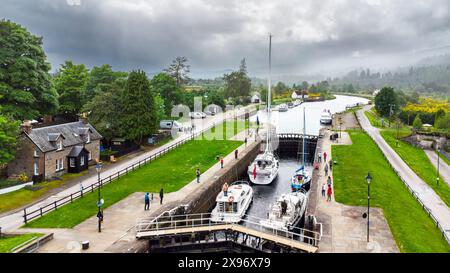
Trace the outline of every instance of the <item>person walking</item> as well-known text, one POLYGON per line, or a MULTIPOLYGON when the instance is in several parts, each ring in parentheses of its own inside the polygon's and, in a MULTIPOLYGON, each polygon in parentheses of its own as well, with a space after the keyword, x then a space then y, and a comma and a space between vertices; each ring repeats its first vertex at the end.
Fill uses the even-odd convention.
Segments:
POLYGON ((322 155, 320 152, 318 155, 318 162, 321 163, 322 159, 322 155))
POLYGON ((162 187, 159 193, 160 201, 160 203, 162 206, 164 194, 163 189, 162 187))
POLYGON ((327 157, 327 153, 325 152, 323 153, 324 161, 326 164, 327 157))
POLYGON ((323 183, 322 188, 322 192, 321 190, 322 194, 322 197, 325 197, 326 196, 327 184, 325 183, 323 183))
POLYGON ((325 176, 328 176, 328 164, 326 164, 324 168, 325 174, 325 176))
POLYGON ((332 185, 332 181, 330 176, 329 175, 327 179, 327 183, 330 187, 332 185))
POLYGON ((247 145, 247 138, 246 136, 244 140, 245 146, 246 148, 247 145))
POLYGON ((236 149, 235 152, 235 159, 238 159, 238 149, 236 149))
POLYGON ((145 195, 144 200, 145 203, 144 210, 149 210, 150 203, 150 199, 148 191, 145 195))
POLYGON ((224 160, 222 156, 220 160, 221 167, 223 170, 224 166, 224 160))
POLYGON ((330 172, 332 171, 332 167, 333 163, 332 159, 329 160, 330 172))
POLYGON ((331 202, 332 190, 332 189, 331 185, 328 185, 327 194, 327 201, 330 202, 331 202))
POLYGON ((200 176, 201 174, 199 169, 198 167, 196 171, 197 183, 200 183, 200 176))

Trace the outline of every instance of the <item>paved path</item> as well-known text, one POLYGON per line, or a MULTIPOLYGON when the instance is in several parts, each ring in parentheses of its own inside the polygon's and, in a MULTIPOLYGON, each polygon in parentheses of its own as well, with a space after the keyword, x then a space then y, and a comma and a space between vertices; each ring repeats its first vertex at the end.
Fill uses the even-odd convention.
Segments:
MULTIPOLYGON (((118 171, 130 166, 163 150, 174 143, 181 140, 190 138, 191 134, 182 133, 177 138, 162 146, 126 161, 120 161, 113 167, 101 173, 101 177, 107 177, 118 172, 118 171)), ((243 113, 247 107, 234 111, 231 110, 214 116, 210 116, 204 119, 198 119, 192 120, 195 124, 195 132, 199 132, 206 128, 215 124, 219 124, 225 120, 232 118, 243 113)), ((0 226, 3 231, 12 231, 23 225, 23 211, 19 211, 2 217, 0 219, 0 226)), ((80 190, 80 185, 75 185, 61 191, 56 194, 49 197, 28 207, 27 210, 32 211, 36 210, 61 198, 67 196, 80 190)), ((93 184, 97 183, 97 176, 92 176, 81 182, 85 189, 89 187, 93 184)), ((190 120, 187 124, 191 124, 190 120)))
MULTIPOLYGON (((84 252, 114 252, 113 248, 116 243, 121 241, 128 240, 135 237, 134 228, 139 221, 149 216, 161 207, 159 200, 158 194, 155 194, 155 198, 150 205, 150 210, 144 212, 144 193, 140 192, 136 192, 119 202, 104 210, 105 219, 102 225, 102 232, 98 234, 97 227, 98 220, 96 216, 90 218, 71 229, 19 229, 23 231, 53 233, 55 238, 39 248, 38 252, 47 253, 56 253, 81 252, 81 242, 87 240, 90 242, 90 248, 84 252)), ((220 163, 217 163, 201 175, 201 182, 197 183, 195 179, 178 191, 164 194, 164 204, 169 203, 175 203, 179 205, 184 198, 203 186, 202 182, 213 178, 220 169, 221 171, 220 163)), ((227 165, 234 161, 234 151, 224 158, 224 164, 227 165)), ((238 149, 240 155, 245 150, 250 149, 252 143, 248 143, 247 145, 243 144, 238 149)), ((233 139, 243 140, 247 132, 242 132, 233 139)))
POLYGON ((437 194, 421 179, 416 175, 400 157, 386 142, 381 135, 378 128, 373 127, 363 112, 370 109, 370 104, 357 112, 357 116, 363 129, 369 134, 379 147, 398 174, 411 188, 417 195, 421 201, 431 212, 440 224, 442 227, 443 232, 445 232, 448 242, 450 237, 450 210, 437 194))
MULTIPOLYGON (((325 197, 321 197, 321 189, 327 178, 324 172, 325 163, 321 162, 318 184, 317 193, 319 197, 317 203, 316 218, 323 226, 323 233, 322 238, 319 244, 319 252, 347 253, 351 252, 356 253, 392 253, 399 252, 398 248, 387 223, 381 208, 370 208, 370 243, 367 242, 367 221, 362 218, 362 214, 367 212, 367 207, 348 206, 336 202, 334 198, 334 189, 331 202, 327 202, 325 197)), ((352 145, 351 139, 347 132, 342 132, 342 137, 337 142, 329 140, 330 131, 326 131, 321 152, 325 152, 332 157, 331 150, 331 145, 352 145)))
MULTIPOLYGON (((445 180, 444 182, 448 184, 450 187, 450 167, 445 161, 440 158, 439 159, 439 173, 441 177, 445 180)), ((436 169, 437 169, 437 166, 438 156, 434 150, 424 150, 424 151, 436 169)))

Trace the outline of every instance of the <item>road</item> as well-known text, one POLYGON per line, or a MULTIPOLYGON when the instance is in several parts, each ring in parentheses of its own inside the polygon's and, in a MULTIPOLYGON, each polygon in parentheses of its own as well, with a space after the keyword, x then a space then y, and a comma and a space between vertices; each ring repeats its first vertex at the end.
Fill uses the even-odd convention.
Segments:
POLYGON ((372 126, 364 113, 367 110, 372 106, 368 105, 356 113, 362 127, 372 138, 374 140, 398 174, 410 187, 417 195, 421 201, 431 212, 440 224, 444 233, 445 232, 448 241, 450 237, 450 209, 442 200, 423 180, 418 177, 400 157, 386 142, 381 135, 378 128, 372 126))
MULTIPOLYGON (((174 143, 191 137, 191 133, 182 133, 178 136, 166 144, 153 150, 126 161, 120 162, 115 166, 101 173, 101 177, 107 177, 118 172, 118 171, 130 166, 163 150, 174 143)), ((243 114, 245 110, 255 105, 251 105, 237 110, 232 110, 202 119, 197 119, 193 120, 195 127, 194 132, 199 132, 215 124, 219 124, 226 120, 243 114)), ((0 226, 3 232, 13 231, 23 225, 23 211, 19 211, 2 217, 0 219, 0 226)), ((42 200, 26 208, 29 211, 33 211, 54 202, 62 197, 67 196, 80 190, 80 185, 74 185, 72 187, 62 190, 56 194, 42 200)), ((97 183, 97 177, 94 176, 86 179, 81 182, 85 189, 89 187, 93 184, 97 183)), ((186 122, 182 125, 190 125, 191 121, 186 122)))
MULTIPOLYGON (((450 166, 446 164, 446 163, 444 160, 440 159, 439 162, 439 172, 441 177, 445 180, 444 182, 448 184, 450 187, 450 166)), ((431 150, 424 150, 424 151, 436 169, 437 169, 437 165, 438 157, 435 151, 431 150)))

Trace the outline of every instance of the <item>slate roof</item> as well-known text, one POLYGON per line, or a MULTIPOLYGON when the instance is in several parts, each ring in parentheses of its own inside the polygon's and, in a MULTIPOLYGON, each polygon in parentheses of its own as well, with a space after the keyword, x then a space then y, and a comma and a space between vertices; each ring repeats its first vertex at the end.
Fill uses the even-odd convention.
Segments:
POLYGON ((46 152, 58 149, 57 148, 56 143, 57 139, 62 136, 63 147, 69 147, 77 145, 82 145, 86 140, 85 134, 89 132, 91 141, 98 140, 102 138, 102 137, 95 129, 92 125, 78 121, 79 122, 74 122, 38 128, 33 128, 30 133, 23 133, 26 135, 35 143, 42 152, 46 152))
MULTIPOLYGON (((81 145, 77 145, 73 147, 71 151, 68 155, 68 157, 78 157, 80 153, 84 150, 86 149, 81 145)), ((87 153, 87 150, 86 151, 87 153)))

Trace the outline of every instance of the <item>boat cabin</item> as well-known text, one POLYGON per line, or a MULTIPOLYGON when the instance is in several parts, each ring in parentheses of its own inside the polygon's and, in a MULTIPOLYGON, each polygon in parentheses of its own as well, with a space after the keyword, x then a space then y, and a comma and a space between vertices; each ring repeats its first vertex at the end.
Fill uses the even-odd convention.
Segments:
POLYGON ((227 191, 223 191, 218 195, 216 200, 218 208, 218 212, 223 213, 238 213, 239 209, 243 206, 246 199, 246 197, 249 193, 249 191, 245 189, 242 185, 231 185, 227 191))

